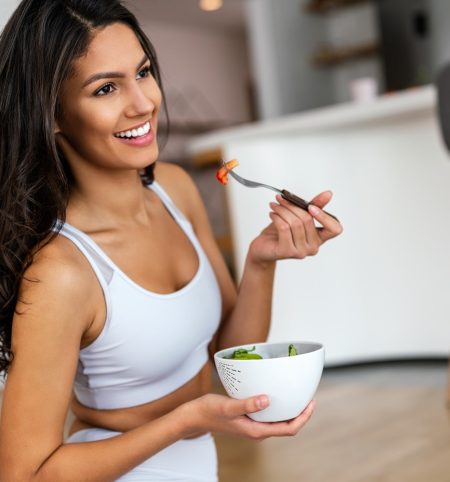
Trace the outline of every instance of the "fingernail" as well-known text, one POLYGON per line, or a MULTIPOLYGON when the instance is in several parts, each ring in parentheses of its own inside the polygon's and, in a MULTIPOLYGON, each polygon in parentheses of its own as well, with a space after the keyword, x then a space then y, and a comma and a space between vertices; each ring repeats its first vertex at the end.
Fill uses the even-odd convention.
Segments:
POLYGON ((257 398, 256 403, 257 407, 260 409, 266 408, 269 404, 269 400, 267 396, 262 396, 257 398))
POLYGON ((314 215, 318 215, 320 213, 320 209, 316 206, 311 204, 309 204, 308 208, 310 212, 314 215))

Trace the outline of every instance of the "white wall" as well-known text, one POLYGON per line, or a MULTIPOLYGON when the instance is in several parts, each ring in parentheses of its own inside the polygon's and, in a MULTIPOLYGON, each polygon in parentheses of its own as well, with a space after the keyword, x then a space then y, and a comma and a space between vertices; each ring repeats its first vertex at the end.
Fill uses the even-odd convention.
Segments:
POLYGON ((3 30, 4 26, 7 22, 14 10, 18 5, 19 4, 19 0, 1 0, 0 3, 0 31, 3 30))
POLYGON ((262 119, 278 117, 284 114, 302 111, 333 102, 333 91, 331 79, 328 72, 311 68, 310 58, 313 52, 312 46, 319 44, 325 38, 326 26, 320 17, 306 15, 297 0, 247 0, 247 17, 250 49, 254 80, 258 96, 259 112, 262 119))

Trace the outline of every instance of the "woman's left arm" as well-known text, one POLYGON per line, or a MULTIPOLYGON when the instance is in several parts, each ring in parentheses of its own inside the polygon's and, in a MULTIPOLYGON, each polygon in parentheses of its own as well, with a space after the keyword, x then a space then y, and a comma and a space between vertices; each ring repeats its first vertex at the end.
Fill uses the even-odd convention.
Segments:
POLYGON ((327 214, 321 209, 330 201, 332 196, 331 192, 327 191, 316 196, 313 200, 309 212, 304 211, 281 197, 277 196, 276 201, 270 204, 271 210, 269 214, 271 222, 253 241, 250 245, 246 260, 235 307, 219 332, 217 349, 256 342, 265 341, 269 332, 271 315, 273 284, 276 261, 286 259, 303 259, 308 256, 316 255, 323 243, 340 234, 342 230, 340 223, 327 214), (314 219, 319 223, 320 227, 316 227, 314 219))
POLYGON ((271 203, 269 215, 271 222, 250 244, 238 293, 214 237, 203 202, 196 187, 190 178, 181 170, 167 182, 168 193, 175 198, 182 195, 178 205, 185 208, 185 213, 192 223, 197 236, 214 269, 222 295, 222 319, 220 327, 210 346, 210 354, 223 348, 263 341, 267 338, 270 326, 274 274, 276 262, 283 259, 302 259, 316 254, 322 244, 342 232, 342 225, 322 210, 331 200, 332 194, 328 191, 320 194, 313 199, 308 213, 278 196, 275 202, 271 203), (174 185, 174 178, 178 178, 178 182, 174 185), (316 227, 314 219, 321 226, 316 227), (173 192, 170 188, 171 183, 174 187, 173 192))

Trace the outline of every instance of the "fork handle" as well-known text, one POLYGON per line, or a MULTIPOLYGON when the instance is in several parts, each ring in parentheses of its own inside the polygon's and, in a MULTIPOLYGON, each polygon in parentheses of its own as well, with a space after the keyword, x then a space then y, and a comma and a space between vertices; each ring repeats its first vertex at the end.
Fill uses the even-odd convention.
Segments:
MULTIPOLYGON (((281 192, 281 196, 285 199, 304 210, 308 211, 308 207, 310 203, 306 201, 302 198, 284 189, 281 192)), ((330 213, 326 211, 322 211, 326 214, 330 216, 334 219, 339 222, 338 218, 330 213)))

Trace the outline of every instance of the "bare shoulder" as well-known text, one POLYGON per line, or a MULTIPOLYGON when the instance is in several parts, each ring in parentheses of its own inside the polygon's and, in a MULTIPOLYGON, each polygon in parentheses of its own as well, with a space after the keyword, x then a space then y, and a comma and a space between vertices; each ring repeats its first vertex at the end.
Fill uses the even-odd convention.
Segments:
POLYGON ((68 286, 73 290, 88 291, 90 283, 94 280, 93 273, 88 261, 74 243, 62 235, 58 234, 44 245, 34 254, 32 263, 28 268, 25 274, 25 278, 29 278, 29 275, 40 275, 45 279, 51 279, 58 280, 66 289, 68 286))
POLYGON ((86 258, 70 240, 58 234, 34 254, 32 262, 25 272, 20 284, 18 300, 18 308, 25 308, 32 311, 42 309, 42 303, 41 298, 52 300, 52 308, 58 309, 61 314, 60 320, 64 319, 64 314, 70 312, 77 303, 82 303, 78 307, 79 320, 85 320, 86 325, 83 330, 90 324, 91 310, 93 314, 94 305, 89 302, 94 299, 91 293, 95 292, 96 278, 86 258))
POLYGON ((194 220, 197 211, 202 205, 202 201, 198 189, 190 175, 181 167, 172 163, 164 162, 160 162, 156 164, 155 173, 155 179, 167 192, 177 206, 191 221, 194 220))

